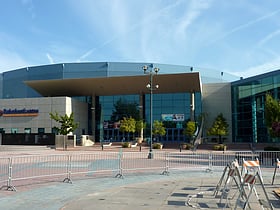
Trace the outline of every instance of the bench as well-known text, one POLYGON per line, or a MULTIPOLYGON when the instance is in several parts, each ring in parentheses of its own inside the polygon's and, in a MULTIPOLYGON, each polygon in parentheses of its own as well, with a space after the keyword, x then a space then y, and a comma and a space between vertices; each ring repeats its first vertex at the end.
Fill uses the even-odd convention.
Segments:
POLYGON ((112 142, 106 142, 108 143, 102 143, 101 145, 103 151, 104 147, 111 147, 112 146, 112 142))
POLYGON ((131 148, 133 148, 137 147, 138 143, 136 142, 133 144, 131 144, 131 148))
POLYGON ((112 144, 112 142, 108 143, 104 144, 103 142, 102 146, 105 147, 110 147, 112 144))

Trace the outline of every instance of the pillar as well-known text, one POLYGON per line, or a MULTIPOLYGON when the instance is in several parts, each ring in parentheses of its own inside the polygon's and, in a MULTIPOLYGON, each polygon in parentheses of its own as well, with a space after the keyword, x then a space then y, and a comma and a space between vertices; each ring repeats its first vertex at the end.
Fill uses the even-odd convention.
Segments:
POLYGON ((191 92, 190 97, 190 119, 191 121, 195 121, 195 93, 193 92, 191 92))

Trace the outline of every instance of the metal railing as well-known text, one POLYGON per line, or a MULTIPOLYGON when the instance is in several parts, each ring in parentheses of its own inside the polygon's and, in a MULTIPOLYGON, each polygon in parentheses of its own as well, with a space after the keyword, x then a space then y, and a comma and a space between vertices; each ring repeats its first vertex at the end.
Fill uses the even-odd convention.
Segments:
POLYGON ((136 173, 160 173, 167 174, 174 170, 203 170, 210 171, 223 168, 236 158, 241 166, 243 159, 248 160, 252 160, 256 158, 260 160, 261 167, 274 167, 277 158, 280 158, 280 151, 270 152, 259 151, 253 152, 249 151, 227 152, 193 152, 189 151, 179 152, 166 152, 162 151, 158 152, 154 151, 154 155, 153 159, 148 159, 148 152, 118 152, 104 152, 82 153, 78 153, 54 155, 32 155, 5 157, 0 158, 0 181, 1 189, 16 190, 15 183, 18 181, 32 181, 36 179, 41 179, 48 178, 47 181, 53 180, 55 176, 66 182, 72 183, 73 178, 79 178, 79 179, 102 176, 109 176, 122 177, 125 175, 136 173))

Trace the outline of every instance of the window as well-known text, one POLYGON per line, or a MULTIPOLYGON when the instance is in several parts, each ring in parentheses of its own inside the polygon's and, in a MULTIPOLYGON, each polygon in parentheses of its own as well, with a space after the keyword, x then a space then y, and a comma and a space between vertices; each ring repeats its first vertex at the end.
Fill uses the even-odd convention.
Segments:
POLYGON ((38 128, 38 133, 41 134, 45 133, 45 128, 38 128))
POLYGON ((58 135, 58 131, 57 128, 52 128, 52 133, 56 134, 57 135, 58 135))
POLYGON ((31 132, 31 128, 25 128, 24 131, 25 134, 30 134, 31 132))
POLYGON ((15 134, 18 133, 18 129, 16 128, 11 128, 11 133, 15 134))

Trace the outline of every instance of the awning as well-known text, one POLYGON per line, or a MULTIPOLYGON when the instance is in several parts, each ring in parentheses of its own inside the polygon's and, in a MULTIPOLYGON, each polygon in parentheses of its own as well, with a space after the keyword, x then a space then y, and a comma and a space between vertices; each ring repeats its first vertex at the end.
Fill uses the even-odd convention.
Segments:
MULTIPOLYGON (((149 89, 146 87, 150 80, 150 75, 141 75, 139 76, 130 76, 94 78, 63 79, 53 80, 39 80, 25 81, 26 84, 35 90, 43 96, 47 96, 51 97, 58 96, 91 96, 95 95, 98 96, 115 95, 138 94, 149 93, 149 89)), ((154 93, 170 93, 193 92, 201 92, 200 77, 198 71, 193 73, 165 74, 159 74, 153 76, 153 85, 159 85, 158 89, 154 90, 154 93)))

